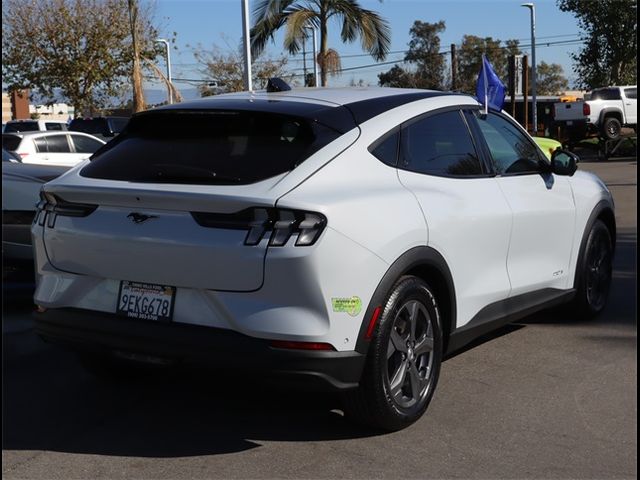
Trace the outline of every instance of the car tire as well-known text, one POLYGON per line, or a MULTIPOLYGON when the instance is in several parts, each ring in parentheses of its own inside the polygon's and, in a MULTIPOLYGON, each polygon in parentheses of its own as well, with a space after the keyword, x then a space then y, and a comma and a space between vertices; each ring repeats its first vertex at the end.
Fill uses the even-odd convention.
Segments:
POLYGON ((608 298, 612 277, 613 244, 609 230, 601 220, 596 220, 589 231, 583 251, 579 257, 578 274, 576 290, 576 296, 568 308, 579 319, 592 318, 599 314, 604 308, 608 298))
POLYGON ((344 400, 346 417, 375 430, 392 431, 403 429, 418 420, 425 412, 435 391, 439 375, 442 356, 442 327, 437 300, 432 290, 426 282, 414 276, 403 276, 394 286, 388 296, 371 341, 363 374, 358 388, 346 393, 344 400))
POLYGON ((606 117, 603 122, 602 131, 603 137, 607 140, 615 140, 620 137, 621 129, 621 123, 617 118, 613 117, 606 117))

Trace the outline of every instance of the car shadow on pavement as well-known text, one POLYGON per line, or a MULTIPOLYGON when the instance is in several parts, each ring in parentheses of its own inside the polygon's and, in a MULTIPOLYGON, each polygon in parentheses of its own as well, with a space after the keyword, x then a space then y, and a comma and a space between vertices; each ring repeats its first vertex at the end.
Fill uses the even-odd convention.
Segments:
POLYGON ((40 350, 22 358, 14 356, 5 357, 3 381, 3 450, 41 450, 71 453, 142 457, 182 457, 240 452, 261 446, 261 442, 274 441, 296 442, 349 439, 372 436, 377 433, 352 424, 342 416, 340 399, 334 395, 277 388, 260 378, 258 373, 231 374, 209 370, 165 370, 148 373, 141 377, 133 376, 122 382, 101 380, 86 373, 73 354, 43 343, 40 350))

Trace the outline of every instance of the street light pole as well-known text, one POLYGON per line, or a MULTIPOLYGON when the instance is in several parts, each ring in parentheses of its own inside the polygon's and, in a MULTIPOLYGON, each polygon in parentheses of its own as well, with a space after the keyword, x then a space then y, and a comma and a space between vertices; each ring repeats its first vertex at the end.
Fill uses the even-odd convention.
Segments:
POLYGON ((243 41, 244 77, 244 82, 245 90, 249 91, 253 91, 252 84, 251 59, 250 40, 249 11, 248 0, 241 0, 242 6, 243 41))
POLYGON ((531 57, 531 82, 532 104, 533 135, 537 134, 537 114, 536 91, 536 68, 535 45, 535 7, 534 3, 526 3, 521 5, 524 7, 529 8, 531 21, 531 46, 532 50, 531 57))
POLYGON ((169 83, 168 88, 168 104, 173 104, 173 94, 171 86, 171 73, 170 50, 170 42, 166 39, 156 39, 155 41, 159 43, 163 43, 166 48, 166 59, 167 75, 167 79, 169 83))
POLYGON ((318 55, 317 41, 316 28, 315 26, 312 27, 313 33, 313 53, 314 79, 315 87, 319 87, 319 77, 317 57, 318 55))

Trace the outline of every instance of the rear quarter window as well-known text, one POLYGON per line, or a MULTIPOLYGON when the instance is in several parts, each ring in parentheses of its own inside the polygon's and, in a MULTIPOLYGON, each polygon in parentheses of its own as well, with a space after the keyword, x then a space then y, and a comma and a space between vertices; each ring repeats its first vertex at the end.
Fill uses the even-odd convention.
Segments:
POLYGON ((94 155, 90 164, 83 168, 80 174, 86 177, 139 182, 150 182, 208 184, 249 184, 275 176, 293 169, 318 150, 338 137, 340 133, 325 125, 306 119, 280 114, 255 111, 187 111, 156 112, 133 117, 123 133, 94 155))

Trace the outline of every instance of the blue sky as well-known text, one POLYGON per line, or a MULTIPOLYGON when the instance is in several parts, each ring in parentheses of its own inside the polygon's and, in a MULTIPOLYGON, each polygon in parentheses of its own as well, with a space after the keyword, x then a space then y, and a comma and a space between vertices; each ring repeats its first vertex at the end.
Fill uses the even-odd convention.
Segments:
MULTIPOLYGON (((449 48, 451 43, 459 44, 465 34, 504 40, 519 39, 522 44, 530 44, 530 10, 520 6, 521 0, 385 0, 381 2, 370 0, 361 0, 362 6, 376 11, 390 22, 392 33, 391 52, 406 50, 409 39, 409 29, 415 20, 430 22, 445 21, 446 29, 441 36, 442 48, 449 48)), ((156 0, 155 18, 162 35, 169 36, 176 31, 177 49, 172 50, 172 77, 177 78, 202 78, 197 69, 192 53, 192 48, 199 44, 208 49, 214 44, 223 49, 237 47, 241 38, 241 0, 156 0)), ((561 12, 557 6, 555 0, 536 0, 536 56, 538 62, 557 63, 563 67, 567 77, 573 84, 572 62, 569 54, 579 49, 577 42, 579 30, 575 17, 570 13, 561 12), (560 45, 546 45, 558 41, 568 42, 560 45)), ((343 68, 374 64, 374 60, 369 56, 347 57, 343 56, 363 54, 359 42, 344 45, 339 39, 339 27, 337 23, 329 26, 330 35, 329 46, 337 50, 343 57, 343 68)), ((360 78, 374 85, 377 81, 377 74, 392 67, 387 65, 346 72, 330 80, 331 85, 346 85, 353 79, 357 82, 360 78)), ((275 43, 268 45, 267 52, 270 56, 283 55, 282 35, 278 34, 275 43)), ((289 68, 294 69, 302 68, 301 58, 289 60, 289 68)), ((402 60, 403 53, 395 53, 388 56, 387 61, 402 60)), ((177 82, 179 89, 192 89, 193 85, 177 82)), ((255 6, 256 0, 250 0, 250 10, 255 6)), ((526 53, 530 53, 528 48, 522 48, 526 53)))

